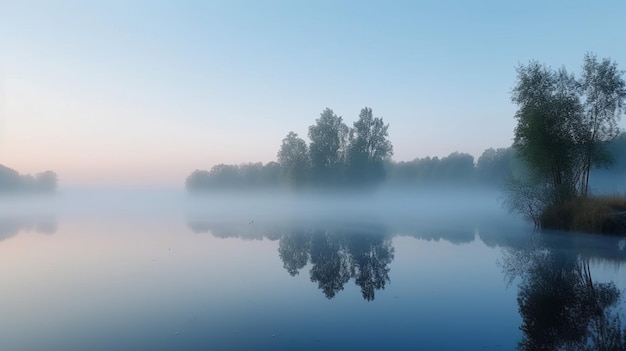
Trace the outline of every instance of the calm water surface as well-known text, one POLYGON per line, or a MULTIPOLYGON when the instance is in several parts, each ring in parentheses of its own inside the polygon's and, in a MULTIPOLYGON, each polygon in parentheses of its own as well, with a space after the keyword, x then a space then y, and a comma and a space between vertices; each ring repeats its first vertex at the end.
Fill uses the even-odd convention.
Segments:
POLYGON ((100 210, 96 213, 4 213, 0 218, 0 350, 263 350, 394 349, 443 350, 513 350, 520 345, 528 349, 541 345, 566 346, 596 342, 594 335, 622 329, 615 320, 623 303, 620 292, 626 288, 626 242, 617 238, 557 233, 533 233, 530 226, 500 211, 460 218, 444 213, 423 216, 394 212, 380 217, 367 212, 338 216, 327 213, 289 212, 284 207, 270 216, 254 213, 232 215, 232 208, 201 211, 129 212, 100 210))

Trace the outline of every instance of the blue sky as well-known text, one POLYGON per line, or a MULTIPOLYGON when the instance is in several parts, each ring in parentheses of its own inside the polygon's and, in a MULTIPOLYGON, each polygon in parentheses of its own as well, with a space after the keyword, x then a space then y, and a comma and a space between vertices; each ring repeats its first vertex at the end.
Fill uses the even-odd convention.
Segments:
POLYGON ((97 184, 143 184, 182 185, 186 175, 196 168, 207 169, 215 164, 274 160, 282 138, 292 129, 306 139, 307 129, 325 107, 330 107, 351 126, 362 107, 369 106, 390 125, 389 132, 397 161, 427 156, 444 156, 456 150, 479 156, 485 148, 511 145, 515 107, 510 101, 510 91, 515 82, 515 67, 532 59, 557 67, 562 65, 577 72, 587 51, 611 58, 626 70, 626 1, 386 1, 0 1, 0 163, 28 173, 52 168, 59 174, 62 185, 97 184))

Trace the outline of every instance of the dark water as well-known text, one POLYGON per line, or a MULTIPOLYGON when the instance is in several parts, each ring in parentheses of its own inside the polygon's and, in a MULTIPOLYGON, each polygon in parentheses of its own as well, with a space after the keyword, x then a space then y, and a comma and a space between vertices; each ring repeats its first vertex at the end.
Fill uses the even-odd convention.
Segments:
POLYGON ((620 324, 621 293, 626 287, 626 241, 617 238, 558 233, 533 233, 531 227, 501 211, 485 212, 484 207, 465 218, 440 211, 421 216, 415 211, 392 211, 381 217, 368 212, 333 215, 323 211, 289 212, 287 206, 273 212, 261 206, 259 212, 237 212, 233 207, 217 207, 207 211, 103 211, 73 215, 69 212, 5 213, 0 219, 0 350, 309 350, 354 349, 487 350, 585 348, 618 338, 626 323, 620 324))

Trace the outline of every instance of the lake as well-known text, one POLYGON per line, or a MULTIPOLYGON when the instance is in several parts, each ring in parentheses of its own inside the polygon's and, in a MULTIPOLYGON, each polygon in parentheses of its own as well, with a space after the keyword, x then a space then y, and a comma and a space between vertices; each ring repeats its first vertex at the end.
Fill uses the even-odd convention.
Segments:
POLYGON ((71 195, 35 201, 31 199, 4 201, 0 209, 0 350, 324 350, 339 349, 493 350, 532 349, 606 343, 623 328, 623 291, 626 287, 626 239, 569 233, 535 232, 530 224, 502 210, 492 195, 480 200, 467 194, 448 198, 396 194, 388 199, 367 197, 339 198, 312 197, 305 201, 288 195, 276 198, 216 196, 209 199, 192 199, 174 192, 168 194, 129 198, 109 193, 87 198, 71 195))

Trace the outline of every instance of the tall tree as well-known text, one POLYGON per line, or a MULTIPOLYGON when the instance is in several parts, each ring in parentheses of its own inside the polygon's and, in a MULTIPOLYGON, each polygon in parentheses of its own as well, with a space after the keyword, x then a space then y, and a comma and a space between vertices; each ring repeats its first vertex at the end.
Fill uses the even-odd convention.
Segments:
POLYGON ((512 93, 512 101, 518 104, 519 108, 515 116, 518 121, 514 135, 514 146, 523 160, 527 162, 538 181, 548 181, 554 193, 553 200, 568 198, 576 195, 576 186, 580 178, 580 157, 577 144, 577 138, 582 128, 582 106, 579 99, 576 80, 563 68, 555 71, 537 62, 532 62, 525 66, 521 66, 517 69, 518 77, 518 82, 512 93))
POLYGON ((583 129, 581 135, 582 149, 584 156, 584 175, 581 185, 581 191, 585 196, 588 192, 589 174, 593 167, 607 163, 608 154, 604 147, 605 143, 612 140, 619 135, 619 129, 617 123, 625 109, 626 89, 626 83, 622 77, 624 72, 617 69, 617 63, 605 57, 600 63, 595 54, 587 53, 584 58, 583 73, 580 81, 581 93, 584 100, 584 106, 583 129))
POLYGON ((518 120, 515 132, 514 146, 537 179, 547 182, 553 191, 552 202, 578 196, 588 196, 589 175, 592 168, 609 164, 610 160, 605 144, 619 134, 617 123, 626 106, 626 84, 622 76, 624 72, 617 70, 617 64, 609 59, 598 61, 595 55, 587 54, 584 59, 582 76, 578 79, 562 68, 556 71, 536 62, 517 68, 518 82, 512 93, 512 101, 518 104, 519 108, 515 116, 518 120))
POLYGON ((393 153, 393 148, 391 143, 388 139, 388 131, 389 124, 385 125, 381 117, 374 118, 372 112, 371 108, 365 107, 361 111, 357 120, 350 131, 350 141, 348 151, 348 164, 350 176, 352 180, 368 183, 380 181, 384 178, 384 163, 389 160, 393 153))
POLYGON ((281 170, 281 176, 284 182, 294 187, 302 186, 306 181, 306 177, 310 168, 310 161, 307 146, 305 141, 297 136, 299 135, 291 131, 283 140, 279 151, 277 155, 281 170))
POLYGON ((308 135, 311 141, 309 151, 313 173, 316 181, 326 183, 337 183, 340 179, 341 174, 345 159, 348 142, 349 129, 343 122, 342 118, 337 116, 331 109, 326 108, 317 120, 315 125, 310 126, 308 135))

